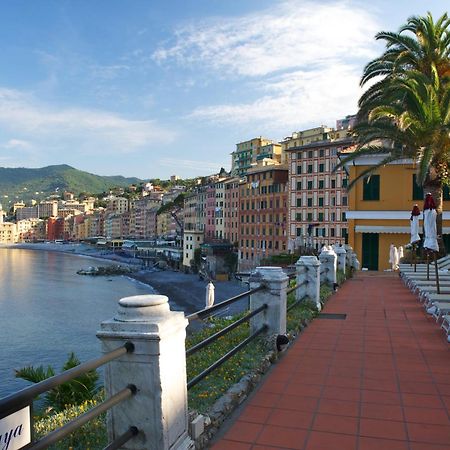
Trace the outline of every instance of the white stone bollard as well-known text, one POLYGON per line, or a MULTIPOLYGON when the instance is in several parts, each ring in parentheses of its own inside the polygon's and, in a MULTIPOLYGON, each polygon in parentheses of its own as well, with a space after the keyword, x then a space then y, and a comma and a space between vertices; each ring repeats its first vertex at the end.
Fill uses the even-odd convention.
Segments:
POLYGON ((258 267, 251 274, 249 279, 250 285, 250 289, 256 288, 262 284, 268 288, 255 293, 250 296, 250 310, 252 311, 265 304, 268 306, 264 311, 251 318, 250 323, 251 333, 255 332, 261 328, 265 323, 269 326, 265 334, 274 335, 286 334, 286 312, 288 277, 280 267, 258 267))
POLYGON ((109 440, 113 440, 128 430, 130 426, 135 426, 140 430, 139 434, 124 445, 121 449, 140 450, 177 450, 194 448, 188 433, 187 393, 185 347, 186 327, 188 323, 183 312, 175 312, 170 310, 167 297, 162 295, 140 295, 120 299, 117 317, 103 322, 97 334, 102 343, 102 352, 108 352, 121 346, 127 341, 131 341, 135 347, 134 353, 124 355, 105 366, 105 389, 108 398, 131 383, 137 387, 137 394, 108 411, 107 420, 109 440))
POLYGON ((346 250, 342 247, 338 246, 335 248, 335 252, 337 256, 337 269, 342 271, 345 276, 346 270, 346 250))
POLYGON ((320 270, 321 262, 314 256, 301 256, 296 263, 296 270, 297 274, 296 279, 297 285, 300 286, 296 291, 296 300, 301 300, 306 297, 315 303, 319 311, 321 310, 320 295, 320 270))
POLYGON ((337 258, 336 252, 335 253, 330 246, 328 249, 321 252, 319 256, 319 260, 321 264, 321 284, 328 284, 332 286, 336 283, 337 258))

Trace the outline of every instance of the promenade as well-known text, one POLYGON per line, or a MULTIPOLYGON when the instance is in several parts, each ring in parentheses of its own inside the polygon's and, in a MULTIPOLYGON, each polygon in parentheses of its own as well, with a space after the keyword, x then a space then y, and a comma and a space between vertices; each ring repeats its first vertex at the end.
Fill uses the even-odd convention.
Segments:
POLYGON ((410 293, 395 273, 359 273, 357 277, 347 281, 325 306, 324 313, 347 314, 346 318, 316 318, 268 374, 261 385, 232 420, 225 425, 220 437, 209 447, 215 450, 261 450, 288 449, 311 450, 450 450, 450 347, 436 323, 426 314, 415 296, 410 293))

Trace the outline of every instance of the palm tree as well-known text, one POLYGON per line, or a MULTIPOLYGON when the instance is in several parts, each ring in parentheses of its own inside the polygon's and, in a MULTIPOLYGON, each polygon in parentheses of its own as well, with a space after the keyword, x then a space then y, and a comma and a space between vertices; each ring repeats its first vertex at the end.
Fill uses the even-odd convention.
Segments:
POLYGON ((349 184, 349 189, 361 178, 370 174, 389 162, 405 158, 411 158, 418 163, 418 180, 426 192, 431 192, 437 205, 438 219, 438 235, 442 235, 442 186, 449 183, 450 130, 450 20, 445 13, 435 24, 430 13, 425 17, 411 17, 398 33, 382 32, 377 34, 376 38, 386 40, 386 51, 366 66, 360 84, 364 85, 378 76, 384 77, 369 87, 359 100, 358 125, 354 128, 358 145, 355 152, 345 158, 338 167, 362 155, 380 153, 385 155, 383 160, 360 175, 349 184))
MULTIPOLYGON (((44 399, 44 405, 47 410, 52 409, 58 411, 62 411, 69 405, 73 405, 80 404, 87 400, 92 400, 99 390, 98 383, 98 374, 94 369, 47 392, 44 399)), ((38 383, 55 375, 55 371, 53 367, 49 366, 45 369, 42 365, 37 367, 29 366, 16 371, 16 377, 21 378, 34 383, 38 383)), ((69 354, 68 359, 64 365, 62 371, 68 370, 80 364, 80 362, 73 352, 69 354)))

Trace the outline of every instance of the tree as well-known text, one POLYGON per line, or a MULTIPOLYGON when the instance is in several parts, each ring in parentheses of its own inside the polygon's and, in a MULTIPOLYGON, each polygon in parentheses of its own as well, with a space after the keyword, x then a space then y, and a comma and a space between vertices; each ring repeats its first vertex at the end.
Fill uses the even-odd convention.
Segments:
POLYGON ((405 158, 410 158, 417 162, 418 180, 425 192, 431 192, 437 206, 438 220, 438 235, 442 235, 442 186, 449 183, 450 129, 450 21, 446 13, 435 22, 429 12, 426 17, 411 17, 398 33, 382 32, 377 34, 376 39, 386 40, 386 51, 366 66, 361 81, 362 86, 382 75, 382 79, 371 85, 359 100, 358 124, 354 129, 358 145, 355 152, 342 160, 338 167, 363 155, 378 153, 384 155, 381 161, 364 172, 349 184, 349 189, 362 178, 374 172, 380 167, 390 162, 405 158))
MULTIPOLYGON (((92 400, 99 390, 98 383, 98 374, 94 369, 68 382, 64 383, 49 391, 45 395, 44 402, 44 406, 49 409, 53 409, 57 411, 62 411, 69 405, 77 405, 82 403, 87 400, 92 400)), ((53 367, 49 366, 45 369, 42 365, 37 367, 30 366, 17 370, 15 376, 34 383, 38 383, 55 375, 55 371, 53 367)), ((80 364, 80 362, 73 352, 69 354, 68 359, 64 365, 62 371, 68 370, 80 364)))

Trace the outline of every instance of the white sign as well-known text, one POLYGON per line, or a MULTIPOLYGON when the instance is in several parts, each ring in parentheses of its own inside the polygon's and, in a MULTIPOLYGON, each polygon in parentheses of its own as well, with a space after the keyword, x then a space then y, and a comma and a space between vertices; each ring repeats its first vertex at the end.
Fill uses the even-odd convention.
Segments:
POLYGON ((4 418, 0 419, 0 450, 18 450, 31 442, 30 411, 30 407, 28 406, 4 418))

